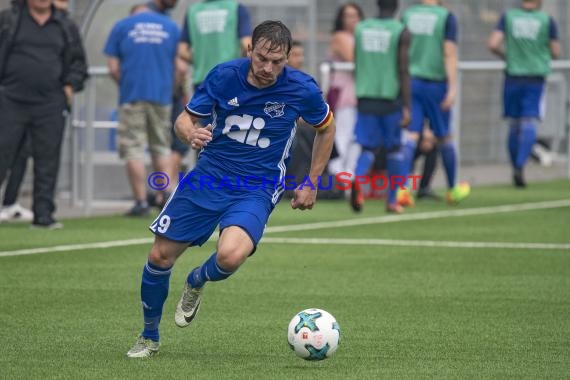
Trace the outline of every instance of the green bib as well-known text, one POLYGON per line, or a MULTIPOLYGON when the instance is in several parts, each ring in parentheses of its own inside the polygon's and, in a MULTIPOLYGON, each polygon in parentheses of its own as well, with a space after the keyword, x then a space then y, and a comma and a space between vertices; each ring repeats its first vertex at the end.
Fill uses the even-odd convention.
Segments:
POLYGON ((240 57, 241 51, 238 34, 238 3, 231 0, 218 0, 199 3, 192 5, 187 13, 190 38, 192 48, 193 70, 192 81, 195 85, 202 82, 210 70, 216 65, 240 57))
POLYGON ((505 19, 506 49, 506 54, 507 74, 517 76, 546 76, 550 71, 550 65, 551 57, 549 43, 550 43, 549 30, 550 17, 546 13, 539 11, 526 11, 522 9, 514 9, 507 11, 505 19))
POLYGON ((400 88, 398 68, 398 51, 400 36, 405 26, 400 21, 392 19, 369 19, 359 23, 355 30, 355 62, 356 84, 356 94, 358 98, 370 98, 396 100, 400 93, 400 88))
POLYGON ((445 26, 449 12, 446 8, 439 6, 416 5, 408 9, 405 13, 403 19, 404 23, 412 35, 412 39, 409 51, 410 69, 410 74, 414 77, 418 77, 433 80, 443 81, 447 77, 445 69, 443 47, 445 31, 445 26))

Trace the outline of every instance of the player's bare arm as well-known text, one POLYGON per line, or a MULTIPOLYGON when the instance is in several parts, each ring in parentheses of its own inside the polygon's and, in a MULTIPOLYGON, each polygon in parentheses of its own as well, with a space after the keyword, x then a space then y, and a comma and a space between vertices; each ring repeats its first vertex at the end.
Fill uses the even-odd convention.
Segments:
POLYGON ((399 77, 401 93, 401 97, 403 102, 402 117, 400 124, 403 127, 407 127, 411 120, 411 89, 409 69, 409 48, 411 40, 411 33, 406 29, 404 29, 399 40, 398 63, 399 77))
POLYGON ((312 158, 311 167, 309 173, 309 177, 313 187, 304 185, 302 189, 296 189, 294 197, 291 201, 292 208, 301 210, 312 209, 316 200, 317 190, 319 177, 324 171, 329 160, 332 150, 336 128, 335 122, 331 114, 331 120, 328 126, 323 126, 324 130, 318 130, 314 142, 312 153, 312 158))
POLYGON ((557 40, 551 40, 549 44, 551 55, 552 59, 559 59, 561 55, 561 46, 559 41, 557 40))
POLYGON ((453 41, 446 40, 444 43, 444 57, 446 76, 447 76, 448 88, 446 95, 440 107, 444 110, 449 110, 454 104, 457 92, 457 69, 458 61, 457 44, 453 41))
POLYGON ((175 133, 183 142, 190 145, 195 149, 200 149, 206 146, 212 139, 212 125, 210 124, 205 127, 201 127, 198 122, 198 118, 186 112, 182 112, 177 119, 175 123, 175 133))
POLYGON ((119 83, 120 79, 120 62, 118 58, 114 57, 109 57, 107 61, 107 65, 109 70, 110 75, 116 83, 119 83))
POLYGON ((192 52, 191 48, 189 44, 185 42, 181 42, 178 44, 177 53, 177 57, 181 59, 187 63, 190 64, 192 63, 192 52))
POLYGON ((487 42, 487 46, 490 52, 497 56, 499 58, 503 60, 505 59, 505 53, 503 48, 504 34, 501 30, 494 30, 489 37, 487 42))

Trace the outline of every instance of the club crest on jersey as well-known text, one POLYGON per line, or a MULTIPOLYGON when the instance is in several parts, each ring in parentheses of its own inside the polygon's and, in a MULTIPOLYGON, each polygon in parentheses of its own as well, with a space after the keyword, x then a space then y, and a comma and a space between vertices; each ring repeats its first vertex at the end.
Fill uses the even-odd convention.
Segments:
POLYGON ((285 103, 267 102, 266 101, 264 111, 267 115, 271 117, 271 118, 280 117, 284 115, 284 111, 285 103))

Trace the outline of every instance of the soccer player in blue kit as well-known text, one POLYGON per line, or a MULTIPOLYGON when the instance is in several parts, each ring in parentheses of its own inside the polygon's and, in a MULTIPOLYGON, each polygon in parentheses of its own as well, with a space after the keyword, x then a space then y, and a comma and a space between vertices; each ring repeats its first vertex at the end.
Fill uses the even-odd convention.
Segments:
MULTIPOLYGON (((144 329, 127 356, 137 358, 153 356, 159 351, 159 327, 163 306, 168 294, 170 272, 177 258, 190 246, 201 246, 219 225, 220 234, 215 252, 201 265, 192 270, 185 281, 183 293, 175 311, 175 323, 181 327, 188 326, 198 313, 205 282, 224 280, 233 274, 255 250, 270 215, 284 191, 283 179, 290 156, 290 151, 299 117, 317 130, 309 175, 312 184, 316 184, 327 164, 332 148, 336 126, 332 114, 313 78, 302 72, 286 66, 292 40, 290 31, 280 21, 265 21, 254 29, 247 57, 218 65, 212 69, 176 122, 175 129, 179 138, 196 149, 201 149, 196 167, 183 178, 162 211, 149 228, 157 235, 142 273, 141 296, 144 318, 144 329), (201 119, 209 120, 210 124, 203 128, 199 123, 201 119)), ((312 209, 316 199, 316 186, 305 185, 297 188, 290 205, 295 209, 312 209)))

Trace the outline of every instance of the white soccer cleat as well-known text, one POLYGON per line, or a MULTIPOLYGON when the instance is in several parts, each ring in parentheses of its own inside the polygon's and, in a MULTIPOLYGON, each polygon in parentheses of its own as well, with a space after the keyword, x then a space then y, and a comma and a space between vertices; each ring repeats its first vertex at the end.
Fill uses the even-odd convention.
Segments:
POLYGON ((34 215, 32 211, 23 207, 18 203, 8 206, 4 206, 0 211, 0 222, 25 221, 29 222, 33 220, 34 215))
POLYGON ((158 354, 159 350, 159 342, 156 342, 150 339, 147 339, 141 336, 137 340, 133 347, 126 353, 129 358, 145 358, 153 356, 158 354))
POLYGON ((199 310, 201 301, 201 295, 203 288, 192 288, 186 280, 182 296, 180 300, 177 305, 175 313, 175 322, 177 326, 181 327, 185 327, 189 325, 193 320, 197 314, 199 310))

